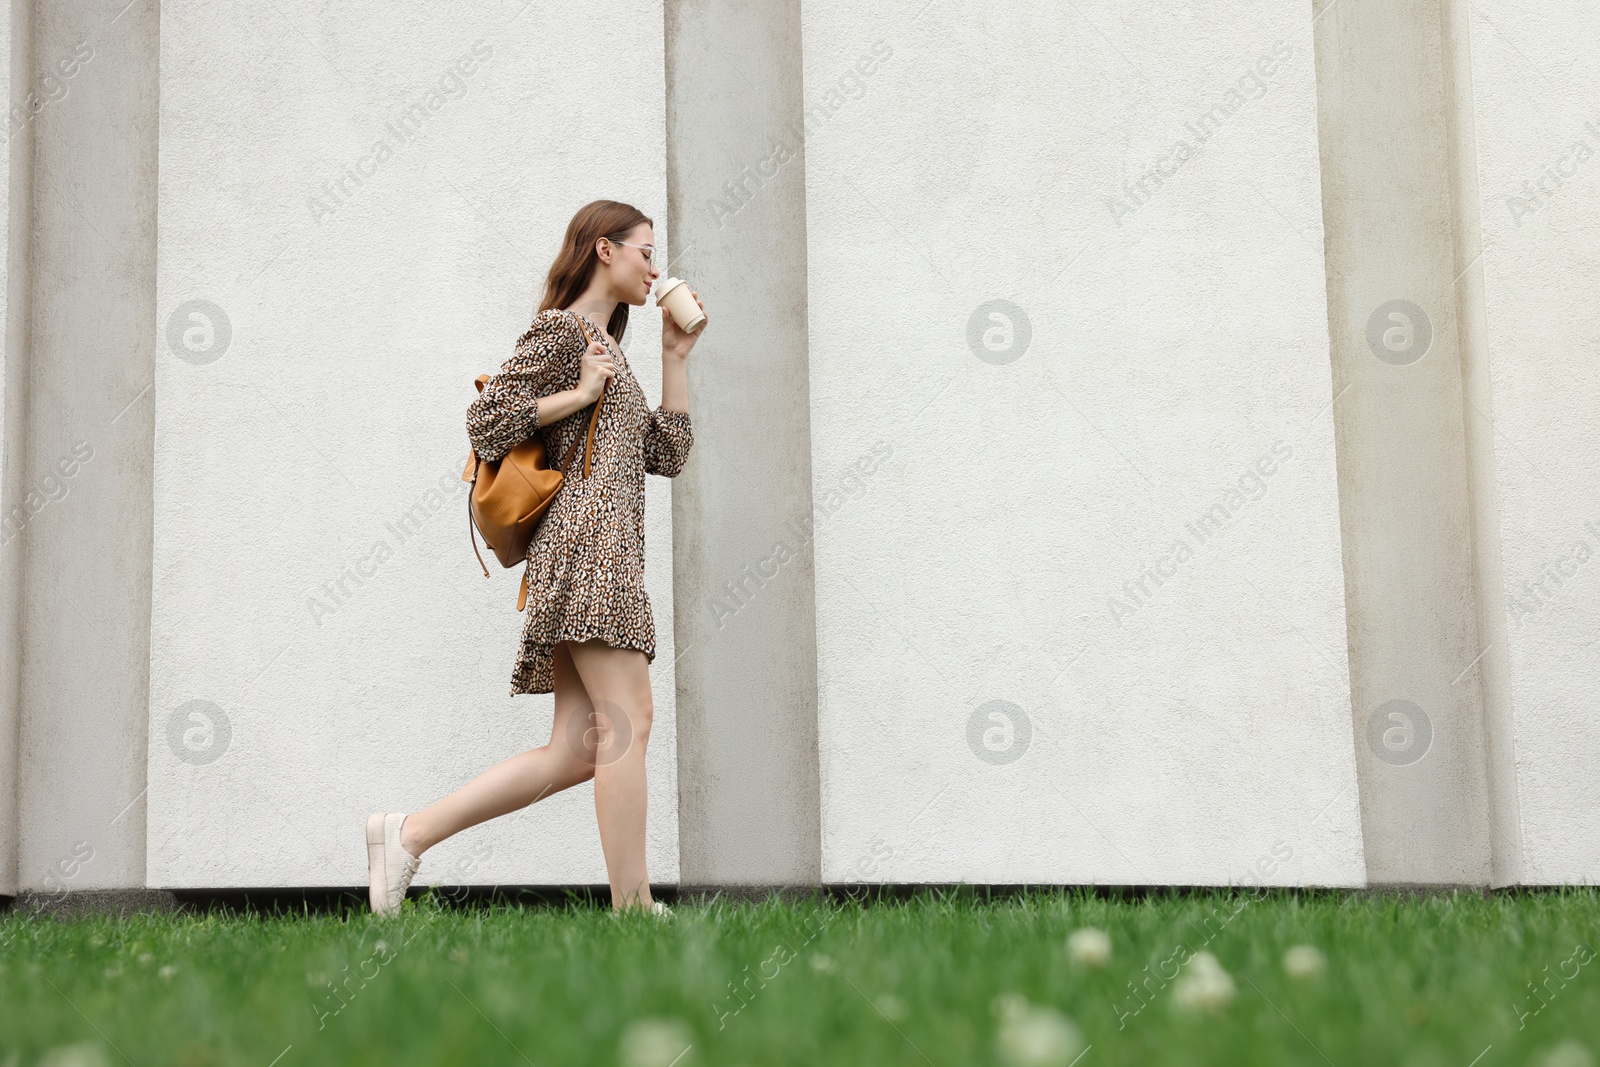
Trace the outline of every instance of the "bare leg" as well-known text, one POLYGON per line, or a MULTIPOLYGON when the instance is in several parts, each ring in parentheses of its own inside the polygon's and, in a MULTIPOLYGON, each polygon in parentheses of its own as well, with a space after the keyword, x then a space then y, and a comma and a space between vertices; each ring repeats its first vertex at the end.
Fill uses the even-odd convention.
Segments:
POLYGON ((648 907, 653 903, 648 883, 645 852, 646 807, 647 803, 645 757, 654 710, 646 657, 642 651, 612 647, 598 640, 570 644, 574 664, 595 707, 598 732, 594 772, 596 815, 609 877, 614 910, 630 906, 648 907))
POLYGON ((401 847, 415 856, 463 829, 525 807, 542 798, 592 778, 596 769, 592 733, 584 730, 591 703, 567 650, 566 641, 554 647, 554 714, 551 739, 548 745, 509 757, 449 795, 422 810, 408 815, 401 828, 401 847))

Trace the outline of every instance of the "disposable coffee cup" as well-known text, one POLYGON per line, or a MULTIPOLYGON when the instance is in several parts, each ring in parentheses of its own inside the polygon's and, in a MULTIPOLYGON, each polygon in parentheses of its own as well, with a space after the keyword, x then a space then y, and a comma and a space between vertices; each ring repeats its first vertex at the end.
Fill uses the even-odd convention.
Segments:
POLYGON ((707 320, 685 280, 670 277, 659 283, 656 295, 656 305, 666 307, 679 327, 686 332, 694 332, 707 320))

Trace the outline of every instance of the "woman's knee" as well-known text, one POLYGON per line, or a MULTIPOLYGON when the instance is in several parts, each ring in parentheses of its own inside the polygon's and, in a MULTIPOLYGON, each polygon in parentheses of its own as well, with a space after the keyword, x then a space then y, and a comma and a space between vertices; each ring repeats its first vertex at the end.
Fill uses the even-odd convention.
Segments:
POLYGON ((617 702, 631 719, 635 727, 647 730, 653 721, 653 696, 648 684, 632 688, 620 697, 617 702))
POLYGON ((546 747, 546 751, 555 758, 550 777, 562 789, 590 780, 594 776, 596 760, 595 751, 570 744, 563 740, 556 740, 546 747))
POLYGON ((596 744, 594 760, 598 766, 616 762, 633 749, 645 746, 648 742, 653 720, 653 709, 647 698, 643 703, 602 700, 594 712, 594 717, 597 727, 593 734, 596 744))

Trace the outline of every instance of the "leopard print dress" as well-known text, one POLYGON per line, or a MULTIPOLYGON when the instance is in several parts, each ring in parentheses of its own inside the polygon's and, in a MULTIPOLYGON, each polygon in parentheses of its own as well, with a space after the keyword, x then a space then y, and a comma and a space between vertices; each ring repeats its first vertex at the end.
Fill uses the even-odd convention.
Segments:
POLYGON ((540 425, 537 398, 577 386, 587 340, 574 312, 552 309, 541 311, 517 341, 513 354, 467 409, 468 440, 482 460, 499 460, 516 444, 538 433, 545 442, 547 461, 554 468, 576 447, 562 485, 536 531, 527 556, 529 594, 520 648, 511 679, 511 694, 554 692, 553 647, 560 641, 598 638, 613 646, 642 650, 650 663, 655 658, 655 631, 650 601, 644 586, 644 474, 674 477, 682 470, 693 442, 689 413, 651 408, 623 353, 587 314, 590 335, 609 346, 616 373, 605 389, 593 439, 590 475, 584 477, 582 450, 592 404, 548 425, 540 425))

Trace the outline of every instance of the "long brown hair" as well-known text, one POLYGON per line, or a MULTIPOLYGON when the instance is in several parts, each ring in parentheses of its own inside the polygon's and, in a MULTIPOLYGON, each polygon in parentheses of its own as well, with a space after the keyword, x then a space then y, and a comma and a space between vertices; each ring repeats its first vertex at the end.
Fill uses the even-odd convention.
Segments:
MULTIPOLYGON (((588 286, 599 261, 595 248, 597 240, 603 236, 615 242, 624 240, 641 222, 653 225, 653 221, 632 205, 604 199, 590 202, 577 211, 568 224, 561 248, 548 273, 543 295, 535 314, 553 308, 564 308, 580 297, 588 286)), ((630 305, 620 300, 608 320, 607 331, 620 343, 626 331, 630 305)))

